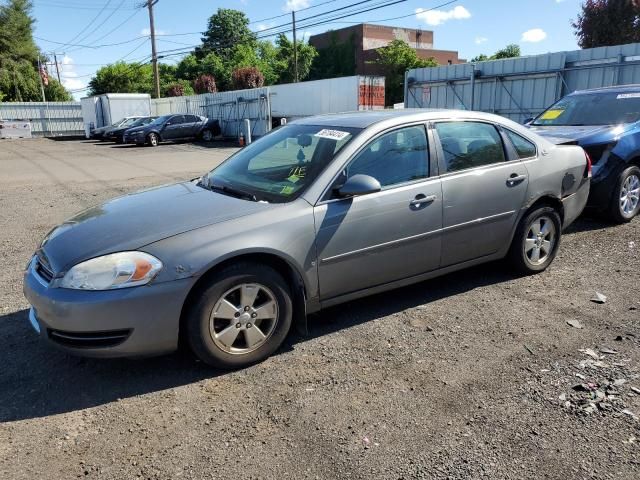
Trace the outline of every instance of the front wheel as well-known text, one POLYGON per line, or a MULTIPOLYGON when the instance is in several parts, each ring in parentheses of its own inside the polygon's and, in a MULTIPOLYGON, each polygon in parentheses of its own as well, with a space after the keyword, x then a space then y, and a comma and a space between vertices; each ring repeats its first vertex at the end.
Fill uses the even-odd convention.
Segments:
POLYGON ((509 253, 510 262, 518 271, 529 274, 544 271, 552 262, 556 255, 561 240, 561 220, 556 210, 547 206, 542 206, 531 211, 522 219, 516 231, 509 253))
POLYGON ((212 366, 227 369, 244 367, 263 360, 275 352, 285 339, 292 322, 292 302, 289 286, 279 273, 267 266, 250 263, 239 263, 226 268, 215 275, 201 291, 188 311, 185 324, 188 342, 192 350, 199 359, 212 366))
POLYGON ((640 168, 636 166, 632 165, 623 170, 618 178, 609 209, 610 218, 617 223, 625 223, 631 221, 640 211, 640 168))
POLYGON ((150 133, 147 138, 147 144, 152 147, 155 147, 159 145, 159 140, 160 142, 159 136, 155 133, 150 133))

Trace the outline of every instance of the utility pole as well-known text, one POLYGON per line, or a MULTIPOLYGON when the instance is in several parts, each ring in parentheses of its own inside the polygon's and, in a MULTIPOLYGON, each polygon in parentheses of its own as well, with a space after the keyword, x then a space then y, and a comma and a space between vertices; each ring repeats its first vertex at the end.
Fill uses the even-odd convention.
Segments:
POLYGON ((59 83, 62 83, 61 80, 58 63, 57 60, 57 56, 55 52, 53 53, 56 70, 57 78, 59 83))
POLYGON ((155 97, 160 99, 160 86, 158 66, 158 61, 156 47, 155 32, 153 12, 153 7, 159 0, 147 0, 147 5, 149 13, 150 29, 150 37, 152 49, 152 63, 153 67, 154 83, 155 97))
POLYGON ((293 44, 294 66, 294 82, 299 82, 298 69, 297 46, 296 33, 296 26, 295 11, 292 10, 292 22, 293 40, 293 44))

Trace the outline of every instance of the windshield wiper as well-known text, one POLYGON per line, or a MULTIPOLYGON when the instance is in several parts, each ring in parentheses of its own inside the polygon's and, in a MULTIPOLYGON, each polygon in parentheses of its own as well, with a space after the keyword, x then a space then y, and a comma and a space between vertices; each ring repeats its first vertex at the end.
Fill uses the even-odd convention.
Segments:
POLYGON ((236 188, 224 185, 218 185, 212 184, 208 187, 213 191, 218 191, 229 195, 238 198, 244 198, 256 202, 258 201, 257 197, 253 194, 249 192, 246 192, 236 188))

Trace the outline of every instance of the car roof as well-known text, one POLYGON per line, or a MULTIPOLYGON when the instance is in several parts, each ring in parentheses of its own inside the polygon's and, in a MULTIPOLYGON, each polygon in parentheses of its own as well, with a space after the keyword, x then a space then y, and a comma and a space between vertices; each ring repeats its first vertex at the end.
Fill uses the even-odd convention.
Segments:
POLYGON ((365 128, 378 123, 401 124, 413 121, 423 121, 446 118, 482 119, 494 122, 503 123, 507 120, 497 115, 481 112, 462 110, 434 109, 411 109, 377 110, 363 111, 318 115, 295 120, 290 123, 308 125, 361 128, 365 128))
POLYGON ((591 94, 596 93, 621 93, 640 92, 640 84, 632 84, 630 85, 622 85, 603 87, 575 91, 570 94, 571 95, 591 94))

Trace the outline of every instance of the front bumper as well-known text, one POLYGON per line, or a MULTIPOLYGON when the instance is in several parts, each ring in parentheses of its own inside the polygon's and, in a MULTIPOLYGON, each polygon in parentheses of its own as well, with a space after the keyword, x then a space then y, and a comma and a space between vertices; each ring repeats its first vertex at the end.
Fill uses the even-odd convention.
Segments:
POLYGON ((104 291, 86 291, 56 288, 49 288, 45 281, 33 270, 33 260, 24 275, 24 294, 32 307, 29 313, 29 320, 33 328, 44 341, 73 354, 96 357, 126 357, 158 355, 176 350, 178 345, 179 326, 182 307, 193 281, 189 278, 138 287, 104 291))
POLYGON ((563 229, 572 224, 579 216, 583 211, 588 201, 590 190, 590 179, 584 179, 583 182, 576 192, 562 199, 563 207, 563 229))

